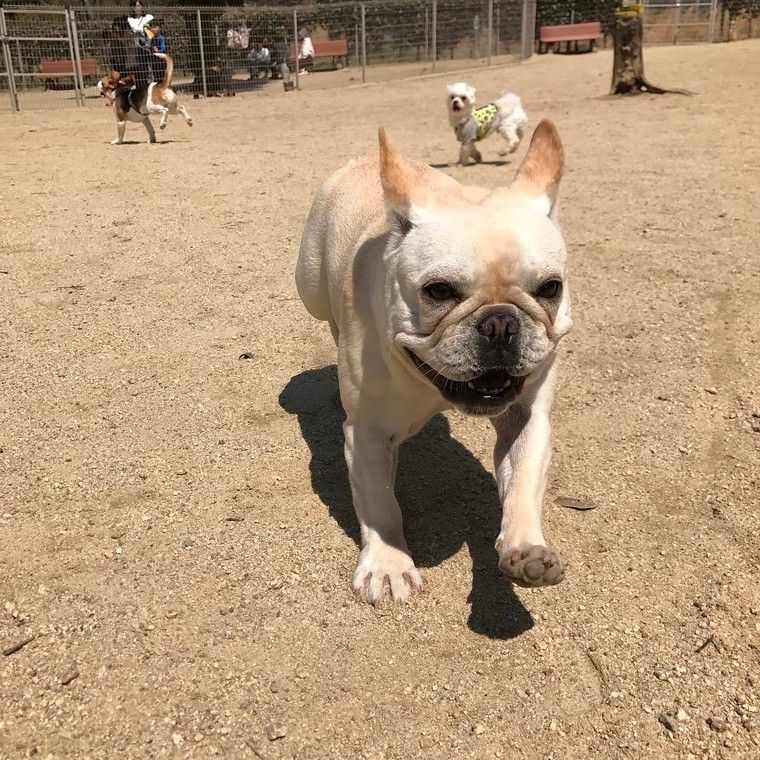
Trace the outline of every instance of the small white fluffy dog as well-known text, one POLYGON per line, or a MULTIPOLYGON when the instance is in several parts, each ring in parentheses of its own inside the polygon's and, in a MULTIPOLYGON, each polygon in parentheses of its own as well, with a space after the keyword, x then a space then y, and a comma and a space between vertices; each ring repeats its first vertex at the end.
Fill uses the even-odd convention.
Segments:
POLYGON ((507 148, 499 153, 505 155, 515 151, 520 143, 528 118, 517 95, 513 93, 506 93, 496 100, 479 108, 475 108, 475 89, 462 81, 447 85, 447 105, 449 120, 461 145, 459 163, 465 166, 471 158, 476 162, 483 160, 475 144, 494 132, 498 132, 507 143, 507 148))

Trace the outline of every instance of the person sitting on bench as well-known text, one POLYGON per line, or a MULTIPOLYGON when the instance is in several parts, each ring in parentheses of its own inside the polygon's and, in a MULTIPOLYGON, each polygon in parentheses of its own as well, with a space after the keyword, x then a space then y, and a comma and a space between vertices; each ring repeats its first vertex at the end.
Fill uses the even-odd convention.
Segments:
POLYGON ((267 38, 263 38, 261 42, 255 42, 250 53, 247 57, 251 74, 251 80, 258 80, 262 71, 266 72, 271 63, 271 57, 267 38))

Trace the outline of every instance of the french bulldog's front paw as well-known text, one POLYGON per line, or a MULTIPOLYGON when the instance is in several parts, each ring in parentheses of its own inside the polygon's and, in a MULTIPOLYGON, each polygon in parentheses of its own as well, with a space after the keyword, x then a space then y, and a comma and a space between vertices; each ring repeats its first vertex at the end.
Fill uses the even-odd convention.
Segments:
POLYGON ((112 140, 110 144, 113 145, 118 145, 123 144, 123 141, 117 138, 117 139, 112 140))
POLYGON ((538 545, 524 546, 512 549, 500 554, 499 568, 510 581, 517 585, 531 588, 558 584, 564 579, 565 569, 564 561, 558 552, 545 546, 538 545))
POLYGON ((164 130, 166 128, 167 124, 165 123, 160 123, 160 130, 164 130))
POLYGON ((409 554, 402 550, 383 543, 365 546, 361 551, 352 582, 352 589, 357 596, 376 606, 382 603, 387 591, 391 599, 397 603, 405 603, 414 591, 422 591, 423 585, 422 579, 409 554))

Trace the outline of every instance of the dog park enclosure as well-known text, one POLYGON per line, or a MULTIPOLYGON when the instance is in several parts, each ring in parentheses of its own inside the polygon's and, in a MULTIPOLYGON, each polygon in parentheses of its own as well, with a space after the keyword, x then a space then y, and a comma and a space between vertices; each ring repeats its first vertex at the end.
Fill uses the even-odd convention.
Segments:
MULTIPOLYGON (((348 66, 350 76, 323 79, 326 88, 348 82, 382 81, 425 73, 525 59, 534 53, 542 25, 600 22, 607 43, 612 18, 600 12, 600 3, 587 0, 561 4, 538 0, 377 0, 369 2, 335 3, 293 7, 149 6, 150 13, 163 20, 169 51, 175 59, 177 88, 207 95, 221 71, 232 81, 232 87, 245 88, 246 57, 255 41, 266 37, 271 45, 287 43, 291 47, 300 27, 310 28, 316 44, 334 41, 342 52, 335 65, 348 66)), ((110 66, 106 32, 115 18, 126 16, 126 6, 35 6, 7 5, 0 7, 0 110, 21 110, 85 105, 95 101, 94 83, 110 66)), ((721 35, 718 0, 652 0, 644 4, 645 43, 675 43, 716 40, 721 35)), ((747 37, 760 32, 760 22, 753 26, 749 18, 740 31, 747 37)), ((333 56, 317 61, 317 68, 332 64, 333 56)))

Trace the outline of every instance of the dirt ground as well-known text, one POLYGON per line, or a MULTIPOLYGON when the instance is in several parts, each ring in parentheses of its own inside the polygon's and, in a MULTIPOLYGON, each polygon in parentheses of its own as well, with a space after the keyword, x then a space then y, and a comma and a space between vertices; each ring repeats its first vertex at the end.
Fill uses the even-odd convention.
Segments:
MULTIPOLYGON (((733 44, 646 50, 647 75, 657 84, 691 88, 697 95, 607 99, 611 54, 535 57, 526 64, 467 72, 482 101, 508 87, 521 93, 532 123, 551 116, 563 135, 569 164, 562 188, 562 219, 570 253, 576 329, 567 340, 554 421, 554 456, 545 508, 546 535, 570 562, 565 582, 548 590, 513 589, 498 575, 493 545, 499 522, 488 422, 453 414, 435 419, 403 450, 398 486, 409 542, 428 589, 407 606, 373 609, 349 594, 357 534, 343 461, 333 348, 327 327, 307 316, 294 291, 293 271, 302 225, 316 184, 353 155, 375 150, 377 125, 383 124, 406 154, 445 165, 458 155, 443 106, 445 76, 327 91, 305 79, 303 92, 285 94, 278 86, 228 99, 186 101, 197 123, 191 130, 175 117, 157 145, 147 145, 142 127, 128 125, 129 146, 113 147, 113 114, 101 107, 2 116, 0 287, 0 650, 35 638, 0 660, 0 758, 225 758, 760 758, 760 330, 758 246, 760 41, 733 44), (579 513, 555 505, 558 495, 593 500, 599 508, 579 513)), ((507 184, 527 144, 504 166, 492 139, 480 167, 442 169, 465 182, 507 184)))

